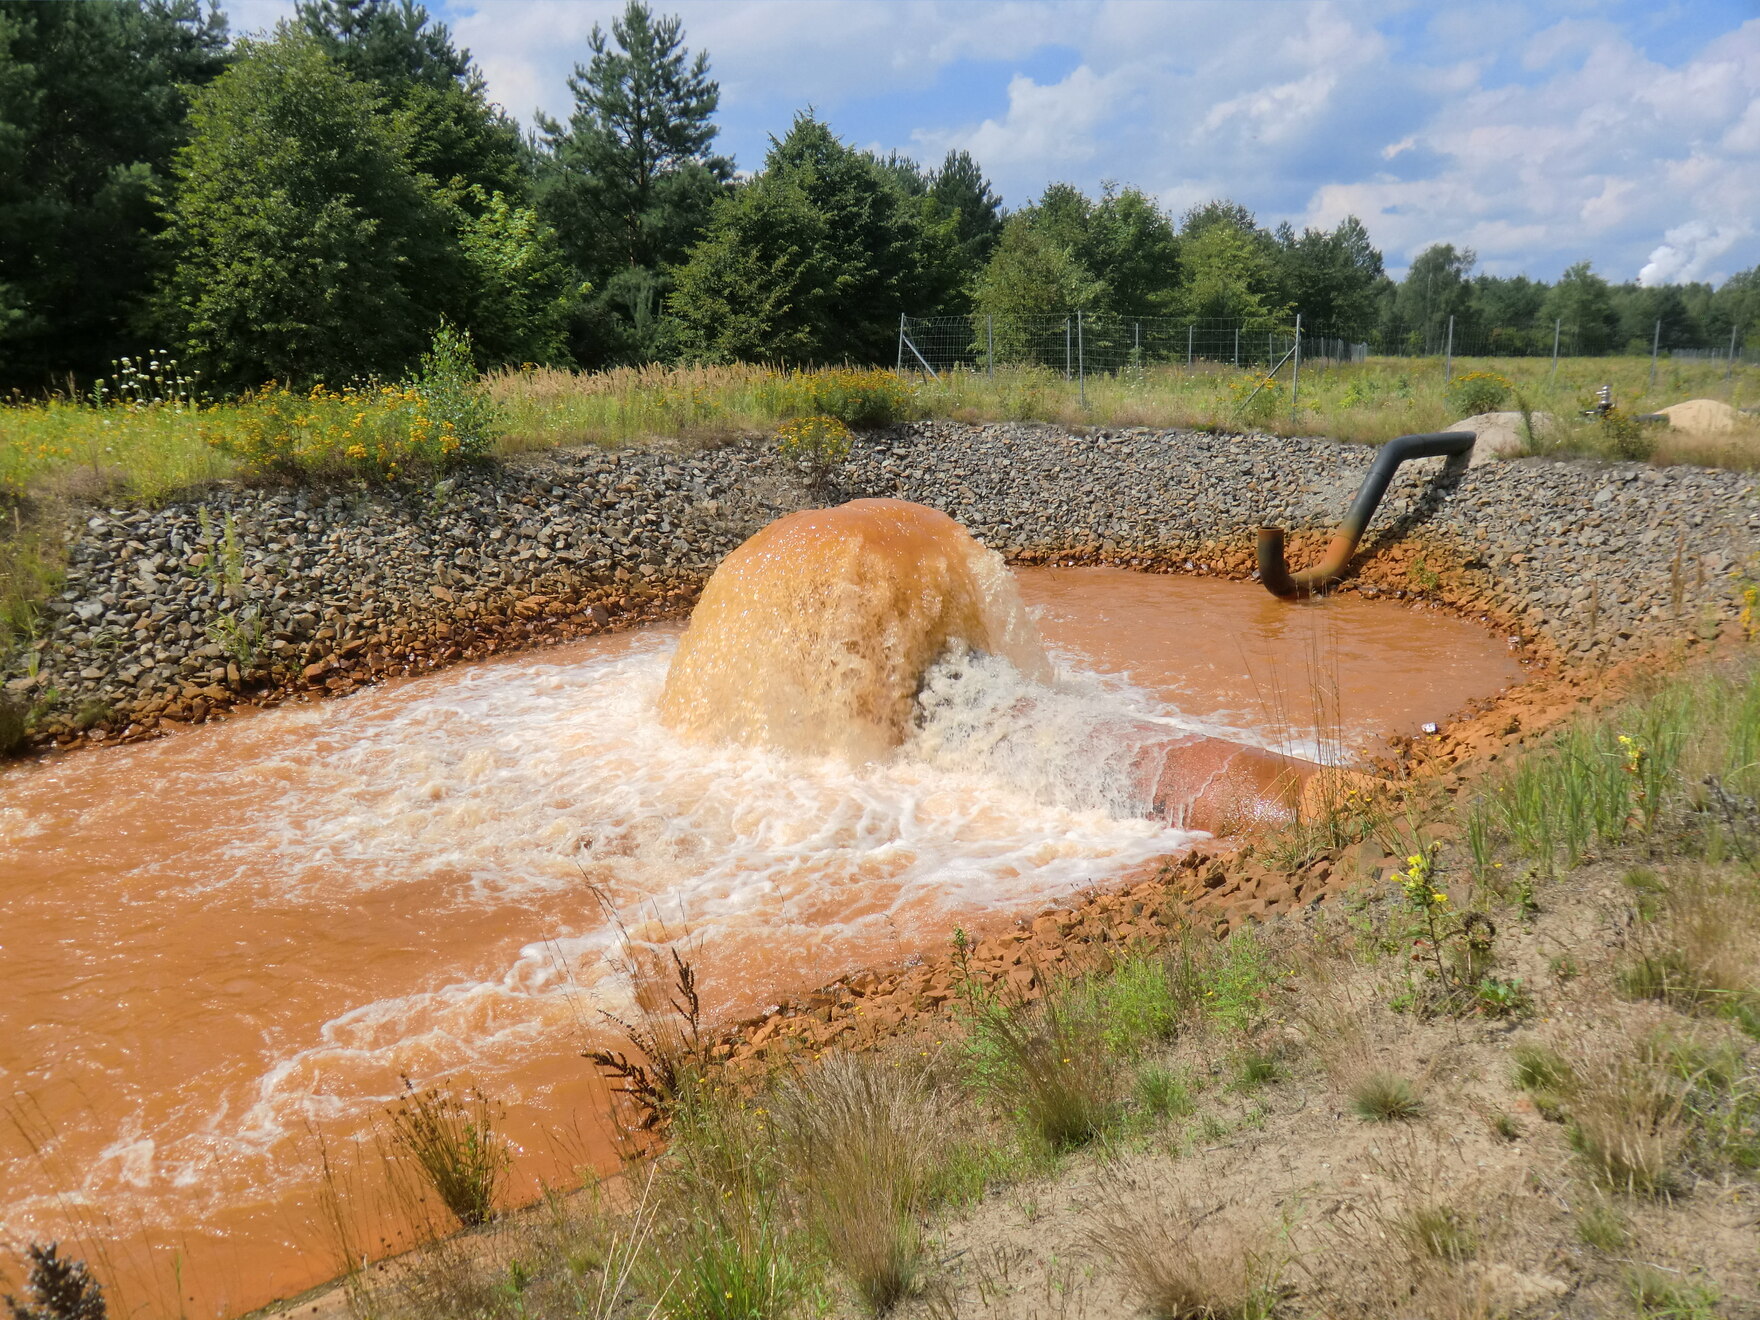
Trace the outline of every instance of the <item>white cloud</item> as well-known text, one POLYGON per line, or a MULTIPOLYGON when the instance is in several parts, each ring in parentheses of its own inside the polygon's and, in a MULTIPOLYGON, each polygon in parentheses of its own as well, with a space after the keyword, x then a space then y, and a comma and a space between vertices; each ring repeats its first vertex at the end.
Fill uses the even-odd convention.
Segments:
POLYGON ((1738 242, 1753 235, 1754 231, 1750 226, 1723 226, 1695 220, 1668 230, 1664 241, 1651 252, 1649 260, 1638 273, 1638 283, 1647 286, 1702 280, 1712 272, 1717 262, 1738 242))

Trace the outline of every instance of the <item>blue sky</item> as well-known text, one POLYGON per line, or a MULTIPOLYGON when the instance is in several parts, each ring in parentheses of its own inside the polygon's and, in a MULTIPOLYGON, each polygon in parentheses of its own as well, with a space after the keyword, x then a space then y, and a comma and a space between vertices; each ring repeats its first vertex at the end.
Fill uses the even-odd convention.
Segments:
MULTIPOLYGON (((720 149, 751 170, 798 110, 811 106, 849 141, 937 162, 950 147, 972 150, 1010 206, 1024 203, 1058 180, 1096 191, 1105 180, 1142 187, 1175 213, 1216 195, 1249 205, 1264 223, 1330 224, 1359 214, 1396 275, 1428 243, 1447 240, 1476 250, 1480 270, 1549 279, 1584 258, 1613 280, 1719 279, 1760 262, 1760 0, 1697 0, 1693 3, 1422 4, 1374 0, 839 0, 651 0, 655 11, 680 14, 690 48, 706 50, 723 89, 720 149)), ((485 70, 492 96, 525 122, 537 108, 565 119, 570 101, 565 82, 595 22, 608 26, 622 0, 429 0, 485 70)), ((270 24, 293 8, 289 0, 241 0, 227 7, 237 31, 270 24)))

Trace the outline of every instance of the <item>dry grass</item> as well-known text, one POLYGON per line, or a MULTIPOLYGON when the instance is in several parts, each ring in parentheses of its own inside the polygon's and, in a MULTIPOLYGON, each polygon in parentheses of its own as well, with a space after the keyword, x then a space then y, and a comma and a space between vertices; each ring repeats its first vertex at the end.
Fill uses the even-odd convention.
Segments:
POLYGON ((1382 1122, 1415 1120, 1425 1113, 1425 1105, 1418 1087, 1411 1081, 1391 1071, 1377 1069, 1366 1072, 1350 1089, 1349 1096, 1352 1111, 1365 1121, 1382 1122))
POLYGON ((1251 1231, 1217 1215, 1220 1205, 1205 1211, 1194 1203, 1195 1175, 1189 1185, 1145 1187, 1115 1180, 1084 1231, 1088 1246, 1115 1266, 1128 1292, 1157 1320, 1255 1320, 1272 1314, 1280 1271, 1267 1234, 1251 1231))
POLYGON ((1108 1064, 1104 1023, 1096 1019, 1067 987, 1051 987, 1039 1004, 991 1004, 976 1018, 974 1034, 981 1088, 1016 1117, 1024 1131, 1057 1152, 1082 1146, 1099 1133, 1116 1112, 1121 1087, 1117 1074, 1108 1064))
POLYGON ((1564 1107, 1571 1144, 1584 1159, 1592 1178, 1605 1187, 1633 1195, 1666 1194, 1676 1185, 1680 1161, 1692 1131, 1688 1103, 1693 1078, 1681 1073, 1682 1043, 1659 1029, 1641 1032, 1619 1023, 1596 1041, 1595 1049, 1569 1061, 1567 1075, 1556 1093, 1564 1107))
POLYGON ((925 1263, 921 1217, 948 1117, 945 1105, 913 1060, 840 1053, 795 1076, 783 1088, 774 1105, 779 1142, 803 1216, 868 1310, 884 1314, 913 1288, 925 1263))
POLYGON ((1760 1031, 1760 886, 1750 874, 1730 869, 1691 868, 1668 876, 1655 900, 1655 909, 1635 927, 1629 952, 1619 971, 1619 988, 1631 998, 1660 1000, 1688 1012, 1732 1017, 1751 1031, 1760 1031))

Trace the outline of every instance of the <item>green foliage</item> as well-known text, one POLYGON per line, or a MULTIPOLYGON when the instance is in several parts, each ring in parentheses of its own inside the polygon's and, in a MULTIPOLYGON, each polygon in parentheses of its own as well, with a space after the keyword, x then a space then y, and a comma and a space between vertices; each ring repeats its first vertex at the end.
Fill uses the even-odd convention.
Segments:
POLYGON ((105 1320, 108 1313, 103 1297, 103 1289, 82 1261, 60 1256, 57 1243, 44 1245, 33 1243, 26 1250, 26 1298, 22 1301, 9 1294, 1 1297, 13 1320, 105 1320))
POLYGON ((1485 371, 1471 371, 1456 377, 1448 386, 1445 396, 1450 409, 1466 416, 1473 416, 1502 409, 1509 400, 1512 388, 1509 381, 1497 373, 1485 371))
POLYGON ((731 178, 731 162, 711 153, 720 88, 709 76, 707 54, 692 56, 682 45, 682 26, 676 17, 657 19, 641 0, 630 0, 608 35, 596 24, 589 39, 590 62, 576 65, 568 83, 575 104, 567 126, 539 117, 543 149, 539 179, 540 207, 577 266, 596 286, 590 307, 584 310, 576 348, 585 361, 650 356, 664 347, 659 312, 672 284, 669 268, 683 261, 731 178))
POLYGON ((403 136, 409 165, 473 211, 496 192, 523 197, 527 158, 518 125, 487 100, 484 81, 467 52, 454 47, 447 26, 432 22, 425 6, 407 0, 302 0, 295 8, 301 30, 354 78, 371 85, 380 96, 379 113, 395 123, 403 136))
POLYGON ((444 468, 466 456, 460 434, 413 385, 331 391, 319 386, 300 395, 279 387, 267 387, 248 395, 220 421, 204 421, 200 432, 211 446, 239 462, 248 474, 314 478, 351 476, 383 481, 444 468))
POLYGON ((1283 301, 1277 251, 1269 238, 1253 224, 1250 214, 1243 212, 1244 218, 1195 212, 1187 216, 1182 232, 1180 258, 1185 276, 1179 296, 1182 313, 1194 319, 1235 318, 1253 320, 1284 316, 1286 309, 1283 301))
POLYGON ((1446 328, 1451 316, 1455 321, 1456 344, 1463 343, 1471 322, 1472 288, 1467 279, 1477 259, 1472 249, 1457 249, 1450 243, 1433 244, 1418 254, 1386 307, 1396 323, 1407 330, 1407 350, 1440 354, 1446 345, 1446 328))
POLYGON ((1082 265, 1069 248, 1060 245, 1028 216, 1014 216, 1004 225, 998 247, 971 287, 974 314, 991 318, 996 359, 1000 363, 1032 363, 1042 360, 1045 350, 1033 321, 1075 309, 1090 311, 1104 309, 1108 294, 1104 284, 1082 265))
POLYGON ((515 205, 499 191, 484 198, 478 190, 476 213, 467 217, 458 233, 463 257, 470 271, 469 292, 463 316, 485 365, 552 364, 568 361, 567 329, 580 297, 580 285, 553 232, 541 222, 535 209, 515 205))
POLYGON ((437 465, 483 458, 493 452, 500 435, 500 409, 483 384, 474 361, 472 336, 443 321, 434 333, 428 351, 422 355, 412 387, 422 408, 415 421, 417 431, 424 416, 435 432, 440 455, 437 465))
POLYGON ((164 262, 152 239, 162 226, 155 201, 177 146, 184 140, 188 91, 210 82, 226 64, 226 21, 217 9, 188 0, 118 0, 111 4, 7 2, 0 5, 0 385, 36 390, 64 382, 69 371, 90 377, 129 348, 144 301, 164 262))
POLYGON ((443 309, 457 300, 466 278, 446 209, 409 167, 404 145, 368 87, 353 80, 312 41, 285 30, 274 42, 241 42, 235 65, 199 94, 191 113, 192 139, 178 154, 168 239, 178 264, 164 291, 163 313, 211 381, 244 387, 268 379, 295 384, 401 372, 413 362, 443 309))
POLYGON ((938 275, 937 248, 953 239, 951 216, 930 230, 930 212, 900 190, 891 171, 871 155, 848 146, 811 114, 800 114, 785 137, 773 142, 762 171, 747 185, 717 202, 703 239, 675 274, 676 286, 667 304, 679 322, 679 343, 688 356, 716 362, 872 362, 891 359, 900 314, 922 305, 924 291, 938 275))
POLYGON ((1181 1117, 1191 1113, 1195 1107, 1191 1086, 1184 1076, 1165 1067, 1148 1066, 1140 1069, 1135 1078, 1134 1099, 1146 1114, 1157 1120, 1181 1117))

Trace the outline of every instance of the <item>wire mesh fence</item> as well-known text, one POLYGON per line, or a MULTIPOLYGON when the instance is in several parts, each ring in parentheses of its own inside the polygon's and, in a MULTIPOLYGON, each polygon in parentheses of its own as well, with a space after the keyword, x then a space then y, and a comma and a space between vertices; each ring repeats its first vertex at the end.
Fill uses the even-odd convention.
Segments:
POLYGON ((900 318, 897 368, 902 372, 938 376, 955 369, 992 375, 1000 368, 1028 366, 1057 373, 1072 381, 1154 367, 1220 365, 1263 372, 1283 371, 1287 365, 1363 362, 1370 357, 1439 358, 1445 375, 1452 374, 1454 359, 1478 357, 1574 358, 1639 352, 1652 358, 1720 362, 1727 366, 1760 364, 1760 347, 1747 347, 1739 333, 1726 342, 1665 345, 1660 323, 1648 343, 1605 343, 1560 322, 1537 330, 1479 329, 1447 317, 1419 326, 1386 325, 1360 338, 1302 328, 1301 320, 1136 318, 1104 313, 1074 312, 1035 316, 949 315, 900 318))
MULTIPOLYGON (((1296 344, 1296 324, 1282 321, 1230 320, 1184 320, 1072 312, 1060 316, 978 316, 901 317, 898 368, 939 375, 958 366, 974 372, 992 372, 999 367, 1031 366, 1051 370, 1069 379, 1110 374, 1151 365, 1217 363, 1264 370, 1289 358, 1296 344)), ((1303 356, 1353 353, 1356 347, 1339 340, 1322 341, 1303 337, 1303 356)))

